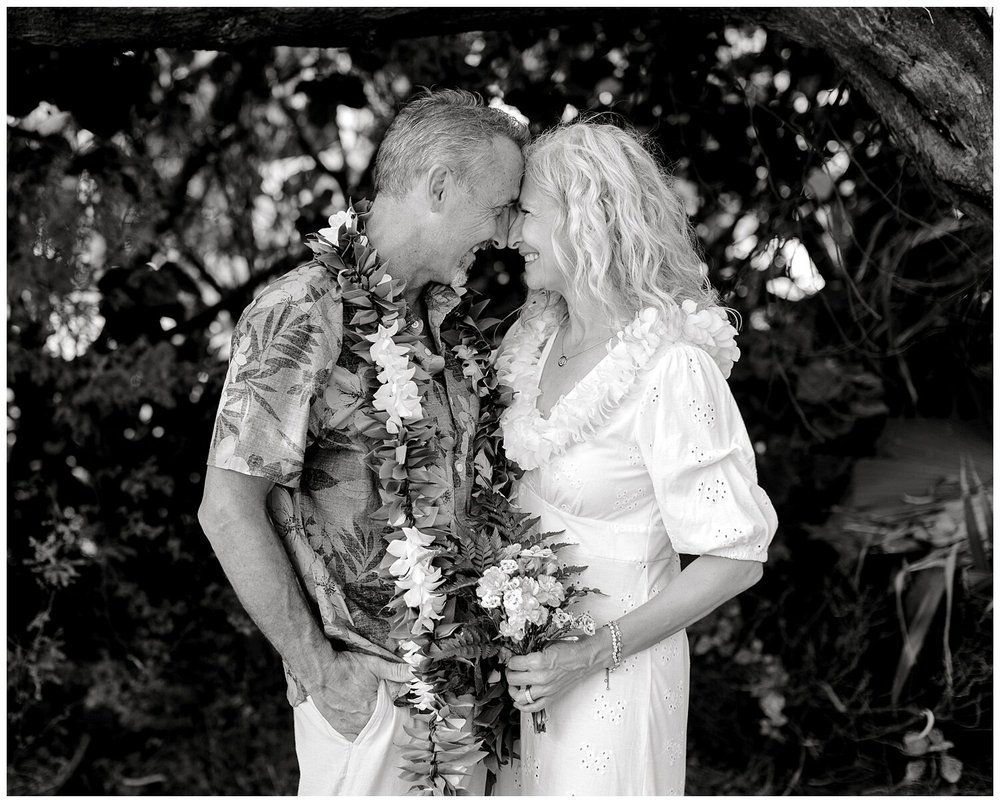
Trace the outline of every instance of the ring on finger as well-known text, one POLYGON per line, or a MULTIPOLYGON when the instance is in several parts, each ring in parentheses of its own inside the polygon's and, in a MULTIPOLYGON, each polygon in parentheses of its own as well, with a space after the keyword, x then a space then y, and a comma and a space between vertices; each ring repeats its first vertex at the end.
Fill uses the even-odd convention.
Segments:
POLYGON ((535 703, 535 701, 531 694, 531 687, 526 685, 525 690, 525 697, 526 701, 529 705, 535 703))

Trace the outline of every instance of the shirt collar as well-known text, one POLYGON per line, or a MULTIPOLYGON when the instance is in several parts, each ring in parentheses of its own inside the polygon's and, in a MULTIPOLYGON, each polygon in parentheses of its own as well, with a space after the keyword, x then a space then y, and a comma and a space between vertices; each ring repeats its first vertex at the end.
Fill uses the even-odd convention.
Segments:
POLYGON ((427 308, 428 321, 433 332, 438 336, 442 324, 446 317, 457 307, 461 300, 461 296, 451 286, 435 283, 430 283, 425 290, 423 298, 427 308))

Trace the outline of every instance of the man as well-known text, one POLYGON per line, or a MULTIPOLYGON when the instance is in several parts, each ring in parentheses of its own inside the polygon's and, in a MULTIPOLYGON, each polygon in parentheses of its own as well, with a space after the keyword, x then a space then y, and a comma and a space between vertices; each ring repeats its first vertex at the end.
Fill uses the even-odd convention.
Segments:
MULTIPOLYGON (((337 278, 323 266, 310 262, 274 282, 244 313, 234 332, 231 363, 220 403, 199 519, 242 604, 284 660, 294 718, 301 794, 404 794, 410 785, 398 778, 406 710, 392 706, 391 699, 409 677, 409 667, 400 661, 383 610, 394 588, 377 570, 385 552, 383 524, 370 516, 381 504, 374 474, 362 461, 371 444, 351 425, 363 386, 351 372, 351 352, 343 344, 345 320, 337 278)), ((448 90, 426 93, 404 107, 387 131, 376 161, 374 201, 366 232, 395 282, 406 282, 407 323, 421 338, 427 354, 443 354, 440 326, 459 299, 453 288, 462 285, 480 247, 506 247, 508 212, 517 196, 523 168, 521 148, 527 141, 526 129, 502 111, 485 107, 472 93, 448 90)), ((423 405, 439 423, 442 463, 456 491, 441 505, 442 517, 463 516, 471 488, 471 447, 478 406, 453 358, 429 389, 423 405)))

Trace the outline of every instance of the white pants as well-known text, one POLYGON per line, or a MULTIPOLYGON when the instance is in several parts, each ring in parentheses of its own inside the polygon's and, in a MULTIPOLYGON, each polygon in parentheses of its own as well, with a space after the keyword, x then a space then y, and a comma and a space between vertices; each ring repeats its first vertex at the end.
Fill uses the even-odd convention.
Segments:
MULTIPOLYGON (((411 784, 400 777, 403 750, 411 740, 402 727, 410 721, 408 708, 394 706, 385 681, 381 681, 378 688, 376 705, 370 720, 352 742, 337 732, 321 714, 310 697, 293 709, 295 741, 300 773, 298 795, 407 795, 411 784)), ((481 766, 470 780, 469 789, 472 794, 483 795, 486 770, 481 766)))

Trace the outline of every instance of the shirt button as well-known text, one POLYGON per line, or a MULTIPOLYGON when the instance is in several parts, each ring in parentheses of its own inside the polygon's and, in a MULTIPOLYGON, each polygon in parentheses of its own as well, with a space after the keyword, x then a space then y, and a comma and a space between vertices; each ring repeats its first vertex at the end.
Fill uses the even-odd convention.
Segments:
POLYGON ((460 474, 464 473, 465 466, 463 461, 457 461, 455 465, 456 471, 460 474))

